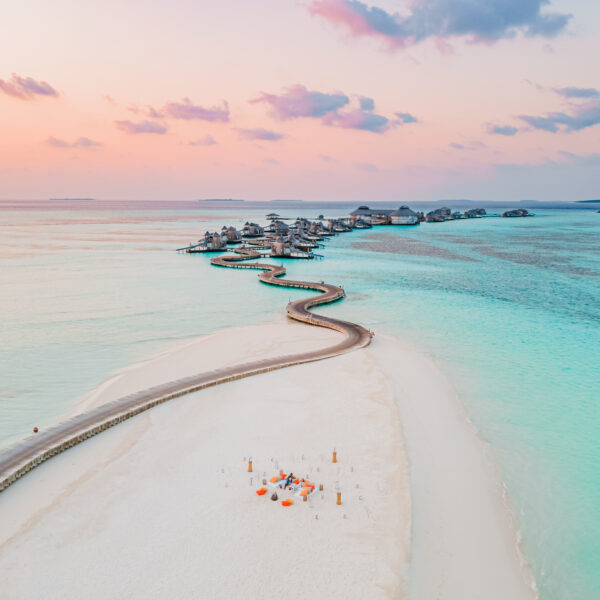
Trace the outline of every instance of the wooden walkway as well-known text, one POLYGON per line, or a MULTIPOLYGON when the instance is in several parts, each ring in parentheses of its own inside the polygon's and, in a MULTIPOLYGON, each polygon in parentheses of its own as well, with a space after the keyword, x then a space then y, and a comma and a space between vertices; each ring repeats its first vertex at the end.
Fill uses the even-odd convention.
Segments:
POLYGON ((52 428, 31 436, 22 442, 0 454, 0 492, 41 463, 94 435, 140 413, 174 398, 220 384, 261 373, 296 365, 330 358, 369 345, 372 334, 360 325, 308 312, 310 307, 335 301, 344 297, 343 288, 327 284, 280 279, 285 273, 285 267, 245 261, 260 257, 259 253, 246 249, 238 249, 236 253, 212 258, 211 264, 222 267, 260 269, 259 280, 271 285, 309 289, 322 292, 317 295, 291 302, 287 306, 287 313, 290 318, 310 324, 337 330, 345 336, 339 343, 323 349, 250 362, 211 371, 174 381, 129 395, 77 416, 52 428))

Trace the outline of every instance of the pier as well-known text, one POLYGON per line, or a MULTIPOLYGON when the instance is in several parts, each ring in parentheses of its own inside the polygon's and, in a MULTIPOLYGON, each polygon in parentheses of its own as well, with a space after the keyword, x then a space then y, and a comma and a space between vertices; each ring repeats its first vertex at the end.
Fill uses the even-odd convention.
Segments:
POLYGON ((338 343, 322 349, 245 363, 184 378, 129 395, 77 416, 56 426, 31 436, 0 454, 0 493, 43 462, 101 432, 156 406, 189 393, 243 378, 275 370, 334 357, 367 346, 371 340, 371 333, 360 325, 309 312, 311 307, 340 300, 345 294, 343 288, 331 284, 281 279, 286 272, 284 267, 263 263, 246 261, 262 257, 261 253, 248 249, 240 248, 231 253, 213 258, 211 262, 214 266, 262 270, 258 279, 265 284, 314 290, 320 294, 290 302, 285 309, 290 318, 312 325, 333 329, 344 335, 344 339, 338 343))
POLYGON ((259 275, 259 281, 271 285, 315 290, 321 292, 319 295, 290 302, 286 308, 287 316, 295 320, 335 330, 345 335, 345 339, 337 345, 310 354, 325 353, 314 360, 326 358, 347 352, 356 348, 367 346, 371 339, 371 333, 363 327, 357 324, 313 313, 307 310, 311 307, 336 301, 346 296, 343 288, 331 284, 281 279, 286 273, 285 267, 255 262, 249 264, 244 261, 260 257, 260 254, 247 249, 238 249, 235 253, 210 259, 212 265, 231 268, 257 269, 263 271, 259 275))

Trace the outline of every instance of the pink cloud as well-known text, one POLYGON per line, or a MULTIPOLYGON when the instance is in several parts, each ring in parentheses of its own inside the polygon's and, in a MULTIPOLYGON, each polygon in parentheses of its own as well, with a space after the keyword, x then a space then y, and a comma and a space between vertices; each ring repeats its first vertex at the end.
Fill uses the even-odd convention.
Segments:
POLYGON ((45 142, 52 147, 57 148, 83 148, 90 149, 102 146, 102 143, 94 141, 89 138, 85 137, 80 137, 73 142, 68 142, 64 140, 50 136, 45 142))
POLYGON ((135 123, 129 120, 114 121, 117 128, 118 129, 129 135, 142 134, 146 133, 149 134, 155 134, 162 135, 166 133, 168 129, 165 125, 147 120, 135 123))
MULTIPOLYGON (((163 108, 163 112, 166 117, 185 120, 196 120, 194 119, 216 122, 229 122, 230 116, 228 103, 224 101, 222 107, 215 107, 207 108, 193 104, 189 98, 185 98, 180 102, 169 102, 163 108)), ((150 110, 159 115, 159 113, 150 107, 150 110)))
POLYGON ((359 108, 342 113, 331 113, 322 118, 325 125, 338 127, 346 129, 355 129, 374 132, 372 133, 382 133, 393 127, 389 119, 381 115, 376 114, 370 111, 359 108))
POLYGON ((347 27, 353 35, 359 36, 364 35, 371 35, 374 33, 373 28, 366 15, 356 10, 351 3, 341 0, 314 0, 309 7, 309 12, 313 15, 318 15, 336 24, 341 24, 347 27))
POLYGON ((22 77, 13 72, 11 80, 4 80, 0 79, 0 91, 9 96, 23 100, 31 100, 38 96, 58 97, 58 93, 51 85, 44 81, 38 81, 29 77, 22 77))
POLYGON ((215 145, 217 144, 217 141, 210 135, 208 135, 204 137, 196 140, 192 140, 188 142, 188 145, 193 146, 200 146, 205 147, 215 145))
POLYGON ((405 14, 390 12, 358 0, 312 0, 307 8, 311 14, 324 18, 337 26, 345 27, 353 37, 370 36, 382 39, 390 49, 395 50, 432 38, 441 52, 447 53, 453 50, 446 40, 452 37, 462 37, 472 42, 489 43, 502 39, 513 39, 518 32, 530 37, 538 36, 550 38, 563 32, 571 18, 571 14, 546 12, 542 10, 549 0, 411 0, 405 14))
POLYGON ((321 117, 342 107, 349 103, 349 98, 345 95, 336 93, 332 94, 309 90, 303 85, 296 84, 288 88, 281 94, 272 94, 261 92, 260 96, 250 101, 252 103, 265 103, 271 107, 271 113, 274 117, 285 120, 303 117, 321 117))
POLYGON ((224 101, 222 106, 206 108, 198 105, 194 105, 189 98, 183 98, 181 102, 169 102, 161 109, 156 109, 148 104, 143 108, 136 104, 131 104, 126 108, 131 113, 145 116, 151 119, 162 119, 169 118, 185 120, 203 120, 213 122, 229 122, 230 116, 228 103, 224 101))
POLYGON ((136 104, 131 104, 127 107, 127 111, 133 114, 138 115, 142 115, 152 119, 161 119, 165 118, 165 114, 148 105, 144 108, 143 108, 136 104))
MULTIPOLYGON (((384 133, 399 123, 399 121, 392 122, 387 117, 375 113, 375 102, 371 97, 357 96, 358 108, 344 108, 350 103, 350 99, 347 95, 340 93, 325 93, 308 89, 302 85, 297 84, 286 88, 282 94, 273 94, 262 92, 259 97, 249 102, 256 103, 267 103, 271 108, 271 116, 283 120, 302 118, 319 118, 323 124, 327 126, 368 131, 375 133, 384 133)), ((407 113, 397 113, 413 119, 404 122, 416 122, 416 119, 407 113)), ((253 139, 280 139, 280 137, 262 137, 253 139)), ((275 132, 265 132, 271 135, 275 132)))
POLYGON ((284 139, 285 135, 281 133, 266 129, 262 128, 248 129, 238 128, 237 131, 239 135, 240 139, 253 141, 257 140, 272 141, 276 141, 284 139))

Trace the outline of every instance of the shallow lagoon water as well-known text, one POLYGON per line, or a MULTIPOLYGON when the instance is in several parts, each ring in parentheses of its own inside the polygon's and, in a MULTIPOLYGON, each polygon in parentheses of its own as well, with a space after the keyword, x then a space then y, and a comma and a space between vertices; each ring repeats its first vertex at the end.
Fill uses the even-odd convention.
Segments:
MULTIPOLYGON (((600 215, 591 211, 540 211, 534 219, 483 219, 424 225, 414 228, 377 228, 335 237, 320 251, 325 261, 287 261, 289 276, 344 284, 348 296, 343 302, 319 309, 408 339, 434 356, 455 384, 480 435, 491 444, 523 537, 523 548, 534 570, 542 599, 595 599, 600 585, 600 517, 600 445, 597 438, 600 427, 600 215)), ((103 382, 111 373, 183 341, 225 327, 265 322, 281 317, 286 301, 306 292, 260 286, 253 271, 233 271, 211 267, 206 256, 179 255, 172 250, 226 224, 239 225, 246 219, 264 220, 265 207, 199 209, 178 205, 167 210, 116 205, 106 209, 95 205, 57 210, 12 210, 0 206, 3 222, 0 261, 3 291, 0 297, 0 448, 28 435, 34 424, 42 427, 57 422, 81 396, 103 382)), ((318 207, 293 211, 293 216, 340 212, 318 207)))

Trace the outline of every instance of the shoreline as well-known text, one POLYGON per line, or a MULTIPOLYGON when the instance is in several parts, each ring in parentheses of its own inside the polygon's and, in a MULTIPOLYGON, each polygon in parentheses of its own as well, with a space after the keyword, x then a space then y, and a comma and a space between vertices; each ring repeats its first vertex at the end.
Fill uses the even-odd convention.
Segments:
MULTIPOLYGON (((261 375, 182 397, 119 426, 39 467, 24 480, 0 496, 0 506, 13 517, 11 526, 0 525, 0 565, 17 560, 25 552, 40 561, 40 531, 48 520, 63 526, 67 508, 86 514, 81 498, 113 496, 99 475, 109 468, 127 469, 153 459, 140 449, 153 434, 169 445, 165 424, 188 427, 176 418, 182 410, 194 413, 196 419, 212 418, 222 402, 228 403, 233 415, 239 410, 248 420, 232 425, 222 413, 218 422, 259 447, 269 439, 266 453, 252 452, 257 468, 268 470, 270 453, 289 463, 284 448, 301 441, 308 449, 297 448, 291 455, 297 461, 300 454, 310 462, 313 471, 318 465, 328 493, 341 472, 326 474, 328 466, 324 456, 335 446, 344 458, 341 474, 348 480, 356 475, 360 494, 340 483, 344 493, 343 514, 349 517, 340 524, 335 508, 317 499, 311 509, 321 515, 320 523, 327 532, 320 542, 330 550, 334 547, 351 563, 364 555, 353 538, 367 540, 376 557, 367 576, 368 587, 354 580, 361 588, 348 588, 339 578, 349 573, 328 574, 332 581, 320 580, 333 597, 382 597, 455 598, 457 581, 463 586, 466 566, 471 586, 457 590, 466 598, 473 589, 489 598, 535 598, 526 585, 525 566, 518 565, 516 549, 512 552, 505 542, 511 533, 508 521, 504 531, 494 531, 483 540, 495 547, 494 556, 475 557, 505 571, 495 590, 489 590, 490 582, 478 580, 474 573, 485 571, 459 543, 456 550, 472 562, 428 561, 424 570, 418 560, 432 552, 423 525, 423 508, 431 512, 422 491, 427 465, 422 462, 426 453, 414 443, 424 432, 415 427, 415 408, 421 404, 424 390, 414 385, 433 380, 438 405, 454 398, 454 417, 464 425, 451 433, 453 443, 471 427, 470 436, 479 442, 459 446, 470 451, 483 443, 470 423, 451 385, 430 358, 394 338, 377 335, 371 347, 331 359, 261 375), (289 429, 285 405, 300 420, 310 421, 313 432, 289 429), (49 496, 44 507, 37 505, 35 490, 42 486, 49 496), (307 399, 305 395, 317 395, 327 389, 334 402, 307 399), (360 450, 365 444, 374 451, 362 457, 360 450), (91 459, 96 467, 86 471, 85 462, 91 459), (267 397, 274 387, 285 393, 267 397), (352 456, 352 471, 348 472, 347 456, 352 456), (454 579, 447 577, 447 568, 454 569, 454 579), (58 476, 58 490, 51 474, 58 476)), ((338 334, 317 327, 307 328, 281 319, 281 323, 223 330, 182 344, 145 361, 120 371, 82 399, 75 410, 85 410, 94 402, 102 403, 135 390, 142 380, 146 387, 165 377, 176 378, 195 366, 192 355, 202 355, 203 367, 237 363, 260 338, 266 354, 280 354, 288 345, 294 349, 328 345, 338 334)), ((236 506, 223 490, 236 490, 235 496, 251 517, 283 519, 281 526, 300 536, 313 522, 302 522, 304 505, 292 506, 289 513, 269 502, 257 504, 244 472, 236 474, 233 462, 225 468, 228 487, 220 488, 220 500, 238 517, 236 506)), ((320 567, 314 562, 328 560, 321 548, 305 548, 301 542, 298 548, 278 547, 283 554, 303 565, 305 576, 320 567)), ((102 516, 110 522, 116 514, 131 513, 136 484, 102 516)), ((487 464, 487 477, 474 483, 485 489, 493 514, 499 517, 502 499, 487 495, 489 483, 496 475, 487 464)), ((196 498, 207 513, 235 536, 223 522, 232 517, 208 500, 196 498)), ((262 565, 261 553, 285 571, 290 566, 259 545, 256 557, 262 565)), ((219 438, 203 450, 214 455, 226 454, 226 439, 219 438)), ((237 582, 224 583, 220 577, 214 589, 235 593, 237 582)), ((440 530, 444 531, 457 516, 455 506, 448 510, 440 530)), ((257 594, 264 584, 263 575, 245 584, 257 594)), ((259 537, 263 534, 244 519, 236 523, 259 537)), ((82 557, 103 538, 100 532, 82 550, 82 557)), ((139 487, 156 491, 147 471, 139 487)), ((465 534, 454 531, 449 543, 457 543, 465 534)), ((85 520, 71 523, 73 528, 86 529, 85 520)), ((231 569, 245 559, 235 553, 231 569)), ((206 472, 216 487, 224 481, 206 472)), ((184 491, 176 487, 167 495, 172 498, 184 491)), ((14 574, 13 585, 28 585, 14 574)), ((195 444, 193 431, 181 434, 195 444)), ((473 461, 480 466, 487 462, 480 456, 473 461)), ((58 536, 68 536, 68 529, 58 530, 58 536)), ((433 479, 446 484, 438 471, 433 479)), ((69 582, 74 592, 78 582, 69 582)), ((311 535, 323 535, 312 528, 311 535)), ((205 554, 205 546, 195 550, 205 554)))
MULTIPOLYGON (((427 370, 428 381, 420 381, 420 401, 411 403, 400 401, 399 405, 404 427, 403 431, 410 461, 411 494, 413 507, 413 523, 412 556, 409 598, 469 598, 474 597, 539 599, 535 577, 521 545, 521 534, 512 505, 491 449, 469 417, 468 412, 443 365, 411 343, 391 336, 379 335, 388 342, 399 344, 403 350, 405 360, 401 368, 404 382, 392 379, 397 395, 400 388, 408 389, 416 384, 414 361, 420 362, 427 370), (509 593, 500 586, 509 576, 517 586, 509 593), (438 394, 427 393, 432 380, 437 383, 438 394), (498 589, 486 589, 494 579, 498 589), (436 502, 442 496, 446 502, 436 502), (504 576, 498 577, 503 568, 504 576)), ((381 360, 389 369, 394 367, 388 355, 381 353, 381 360)), ((409 400, 416 395, 408 393, 409 400)))

